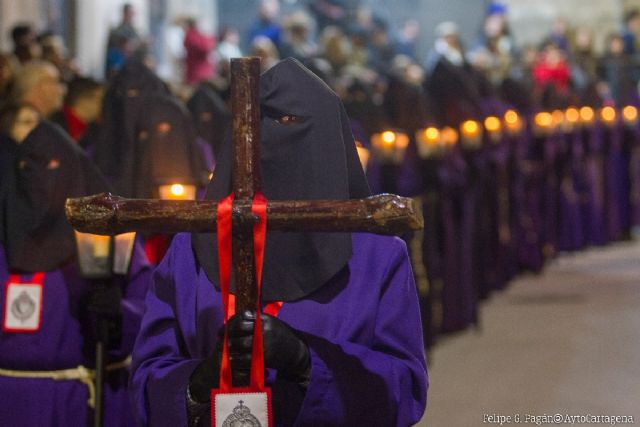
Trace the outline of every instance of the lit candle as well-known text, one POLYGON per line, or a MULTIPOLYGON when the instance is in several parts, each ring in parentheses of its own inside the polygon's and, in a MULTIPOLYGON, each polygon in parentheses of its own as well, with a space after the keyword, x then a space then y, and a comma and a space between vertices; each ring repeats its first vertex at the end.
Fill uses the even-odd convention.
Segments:
POLYGON ((371 140, 375 155, 384 162, 389 162, 397 164, 401 163, 404 157, 405 152, 409 142, 409 138, 405 133, 387 130, 381 133, 373 134, 371 140))
POLYGON ((516 135, 520 133, 522 129, 522 121, 516 111, 512 110, 508 110, 504 115, 504 119, 505 127, 507 131, 510 135, 516 135))
POLYGON ((580 116, 580 120, 583 125, 587 125, 587 126, 592 124, 594 120, 595 114, 592 108, 585 106, 586 107, 582 107, 579 111, 580 116))
POLYGON ((623 119, 626 125, 630 126, 634 126, 637 123, 638 119, 638 111, 636 107, 632 106, 625 106, 622 111, 623 119))
POLYGON ((484 123, 484 127, 487 132, 489 139, 493 142, 499 142, 501 138, 502 134, 502 124, 499 118, 494 116, 490 116, 485 119, 484 123))
POLYGON ((600 117, 600 120, 605 124, 609 126, 611 126, 615 124, 616 120, 616 115, 617 117, 616 111, 613 107, 609 106, 602 108, 599 113, 600 117))
POLYGON ((196 185, 185 185, 177 183, 172 184, 159 186, 159 193, 160 199, 165 200, 195 200, 196 194, 196 185))
POLYGON ((565 116, 563 111, 559 110, 554 110, 551 114, 552 120, 552 124, 551 129, 555 130, 563 128, 565 121, 565 116))
POLYGON ((445 148, 453 148, 457 144, 459 137, 457 130, 451 127, 444 127, 440 132, 442 140, 444 144, 445 148))
POLYGON ((430 127, 416 131, 416 137, 418 153, 421 158, 429 158, 441 154, 443 147, 443 143, 440 132, 436 127, 430 127))
POLYGON ((355 141, 357 153, 362 167, 364 171, 366 171, 368 162, 370 157, 370 150, 362 146, 361 142, 359 141, 355 141))
POLYGON ((552 128, 553 122, 553 118, 550 112, 540 112, 535 115, 534 120, 534 133, 541 135, 547 135, 552 128))
POLYGON ((111 276, 111 253, 112 249, 110 236, 97 235, 88 233, 83 233, 75 231, 78 259, 79 266, 83 277, 92 278, 102 278, 111 276))
POLYGON ((580 119, 580 113, 577 108, 571 107, 566 109, 565 114, 564 131, 568 132, 572 131, 575 127, 579 125, 580 119))
POLYGON ((477 149, 481 145, 482 129, 480 125, 477 121, 471 120, 467 120, 461 124, 460 128, 461 134, 461 142, 465 147, 473 149, 477 149))

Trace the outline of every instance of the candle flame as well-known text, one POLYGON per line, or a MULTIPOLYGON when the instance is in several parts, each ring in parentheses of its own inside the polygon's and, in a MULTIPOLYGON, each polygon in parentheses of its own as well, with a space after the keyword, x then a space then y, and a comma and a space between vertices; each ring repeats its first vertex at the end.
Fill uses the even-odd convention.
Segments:
POLYGON ((504 118, 505 122, 509 125, 514 125, 518 123, 519 119, 519 117, 516 111, 513 110, 509 110, 505 113, 504 118))
POLYGON ((494 116, 490 116, 485 119, 484 124, 485 127, 488 132, 496 132, 500 131, 501 127, 501 123, 499 119, 494 116))
POLYGON ((636 107, 632 106, 625 106, 622 112, 624 119, 628 121, 636 121, 638 118, 638 111, 636 107))
POLYGON ((537 126, 541 128, 548 128, 552 125, 553 121, 553 119, 552 115, 548 112, 541 112, 537 114, 536 114, 534 118, 534 121, 537 126))
POLYGON ((386 131, 382 133, 381 138, 384 143, 388 145, 390 145, 394 143, 396 139, 396 136, 394 132, 390 131, 386 131))
POLYGON ((603 121, 609 123, 615 121, 616 117, 616 111, 613 107, 609 106, 603 108, 600 112, 600 116, 603 121))
POLYGON ((582 107, 579 112, 580 113, 580 117, 583 122, 588 123, 592 122, 594 118, 594 112, 592 108, 588 107, 582 107))
POLYGON ((440 135, 440 133, 438 129, 434 127, 428 127, 430 128, 426 128, 424 132, 425 138, 428 143, 433 144, 437 143, 440 135))
POLYGON ((450 127, 446 127, 441 130, 441 133, 442 139, 446 145, 454 145, 457 143, 458 139, 458 132, 454 129, 450 127))
POLYGON ((180 197, 184 195, 185 191, 184 186, 180 184, 173 184, 171 187, 171 194, 177 197, 180 197))
POLYGON ((466 120, 462 125, 462 132, 467 136, 476 136, 479 131, 479 123, 473 120, 466 120))
POLYGON ((571 107, 566 109, 565 115, 567 122, 574 124, 578 122, 580 119, 580 113, 577 108, 571 107))

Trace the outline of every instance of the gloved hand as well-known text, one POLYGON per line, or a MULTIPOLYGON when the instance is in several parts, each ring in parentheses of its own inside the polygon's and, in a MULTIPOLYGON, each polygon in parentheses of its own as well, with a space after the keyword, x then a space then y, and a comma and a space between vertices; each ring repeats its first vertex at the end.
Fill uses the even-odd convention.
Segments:
MULTIPOLYGON (((262 321, 265 361, 265 368, 277 369, 279 378, 302 384, 308 383, 310 371, 310 353, 307 345, 294 329, 276 317, 262 313, 262 321)), ((233 369, 248 372, 250 368, 254 325, 255 321, 255 311, 246 311, 235 315, 228 321, 229 346, 233 369)))
MULTIPOLYGON (((215 348, 211 355, 201 362, 195 369, 190 377, 189 386, 189 393, 195 402, 202 403, 210 401, 210 389, 219 387, 220 377, 220 369, 222 358, 222 348, 224 337, 224 326, 218 330, 218 340, 215 348)), ((232 380, 233 386, 238 387, 249 385, 250 368, 244 369, 237 365, 236 361, 231 358, 232 370, 232 380)))
POLYGON ((89 288, 87 307, 87 311, 93 315, 97 322, 97 329, 96 333, 99 340, 107 342, 109 347, 114 348, 119 346, 122 335, 122 310, 121 306, 122 294, 121 288, 117 282, 107 281, 94 281, 89 288))

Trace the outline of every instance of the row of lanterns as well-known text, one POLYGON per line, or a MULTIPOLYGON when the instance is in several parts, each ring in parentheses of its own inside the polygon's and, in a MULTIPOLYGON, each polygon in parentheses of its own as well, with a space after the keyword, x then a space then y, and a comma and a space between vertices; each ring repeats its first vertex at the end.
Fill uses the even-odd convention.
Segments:
MULTIPOLYGON (((430 158, 438 155, 460 142, 466 149, 475 149, 480 148, 485 133, 489 141, 497 143, 501 140, 504 134, 512 136, 519 135, 524 127, 524 120, 515 110, 509 110, 501 117, 489 116, 482 122, 471 120, 464 121, 458 128, 448 127, 441 128, 429 127, 417 131, 415 137, 418 153, 421 158, 430 158)), ((552 112, 539 112, 533 117, 532 128, 535 135, 542 136, 558 131, 569 132, 580 127, 587 127, 594 124, 597 120, 608 126, 613 126, 618 122, 620 115, 625 125, 634 126, 638 121, 638 109, 633 106, 627 106, 621 109, 621 114, 613 107, 604 107, 597 111, 590 107, 576 108, 572 107, 565 110, 556 110, 552 112)), ((400 164, 404 158, 404 154, 409 143, 409 136, 404 132, 397 130, 386 130, 371 136, 371 142, 372 150, 377 159, 384 163, 400 164)), ((357 142, 357 147, 361 162, 365 170, 370 156, 369 151, 357 142)))

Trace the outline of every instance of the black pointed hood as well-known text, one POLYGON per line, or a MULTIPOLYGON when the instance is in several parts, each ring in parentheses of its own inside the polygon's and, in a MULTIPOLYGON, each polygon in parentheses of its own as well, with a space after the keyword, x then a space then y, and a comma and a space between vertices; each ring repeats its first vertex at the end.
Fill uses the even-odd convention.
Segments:
POLYGON ((231 115, 223 99, 207 84, 200 84, 187 103, 187 107, 192 115, 198 134, 202 138, 211 146, 215 156, 220 149, 220 147, 231 132, 231 115))
POLYGON ((131 187, 133 188, 132 197, 141 198, 150 198, 157 197, 157 186, 175 183, 194 185, 201 187, 207 184, 209 174, 200 148, 196 142, 196 131, 190 116, 186 108, 172 96, 163 94, 155 94, 146 96, 142 104, 143 115, 137 120, 135 129, 136 137, 135 143, 136 147, 134 161, 135 166, 131 187))
POLYGON ((51 271, 72 260, 76 252, 73 229, 65 217, 64 206, 67 197, 78 197, 108 191, 109 187, 105 180, 86 155, 59 126, 45 120, 39 123, 20 145, 16 148, 11 171, 3 174, 1 207, 3 220, 2 238, 10 268, 26 272, 51 271))
MULTIPOLYGON (((321 80, 296 60, 290 58, 280 62, 261 75, 260 84, 261 122, 261 162, 263 190, 268 200, 346 199, 368 197, 370 192, 360 164, 346 113, 337 95, 321 80)), ((266 301, 290 301, 299 299, 318 289, 345 266, 351 257, 351 237, 349 233, 267 233, 262 295, 266 301)), ((222 147, 215 176, 207 190, 207 199, 220 200, 231 192, 232 147, 229 140, 222 147)), ((217 240, 215 234, 193 234, 193 246, 197 259, 211 281, 218 286, 217 240)))

